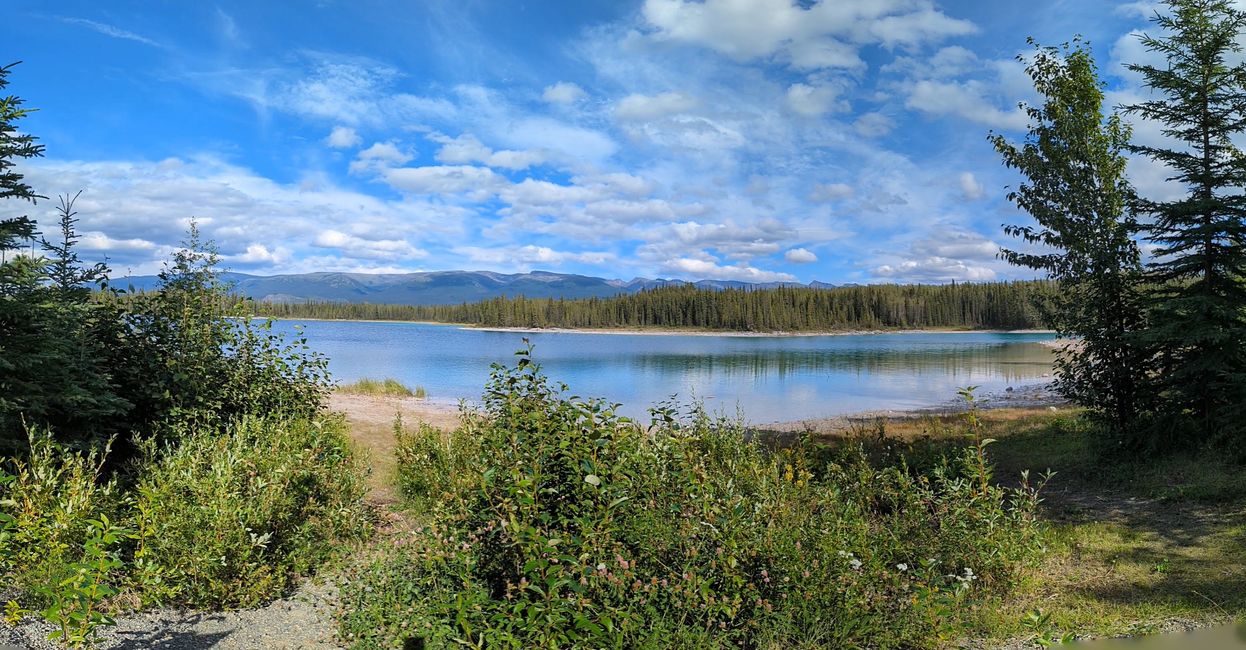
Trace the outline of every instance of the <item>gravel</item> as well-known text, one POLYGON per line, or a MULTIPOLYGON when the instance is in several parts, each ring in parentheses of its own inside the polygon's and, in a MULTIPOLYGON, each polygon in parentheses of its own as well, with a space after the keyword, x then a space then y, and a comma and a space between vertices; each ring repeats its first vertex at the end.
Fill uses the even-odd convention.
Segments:
MULTIPOLYGON (((117 625, 102 629, 97 648, 119 650, 196 650, 209 648, 222 650, 261 649, 284 650, 306 649, 325 650, 342 648, 334 639, 333 615, 336 603, 336 590, 332 584, 306 582, 293 595, 258 609, 223 612, 203 612, 169 609, 158 609, 117 617, 117 625)), ((28 617, 13 627, 0 621, 0 650, 53 650, 59 647, 47 638, 54 628, 37 617, 28 617)))

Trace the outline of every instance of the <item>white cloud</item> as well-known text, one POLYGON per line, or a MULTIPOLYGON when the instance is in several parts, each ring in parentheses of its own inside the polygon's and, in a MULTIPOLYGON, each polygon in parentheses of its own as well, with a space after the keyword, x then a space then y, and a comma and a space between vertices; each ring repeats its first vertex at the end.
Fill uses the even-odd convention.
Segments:
MULTIPOLYGON (((197 219, 204 236, 217 242, 227 268, 265 273, 392 268, 400 261, 418 258, 425 242, 462 241, 468 212, 457 206, 426 202, 414 197, 392 201, 340 188, 323 176, 308 176, 283 184, 208 155, 191 158, 156 161, 74 161, 43 159, 22 166, 27 180, 48 194, 86 187, 76 205, 81 221, 83 258, 93 261, 106 255, 117 275, 154 273, 178 246, 192 217, 197 219), (320 237, 327 230, 364 241, 407 240, 409 248, 390 247, 386 266, 376 264, 389 244, 364 244, 352 249, 350 239, 338 239, 343 248, 324 248, 334 240, 320 237)), ((55 220, 51 206, 44 202, 24 210, 45 225, 55 220)))
POLYGON ((667 92, 655 95, 631 94, 619 101, 615 108, 614 114, 618 119, 628 121, 646 121, 691 111, 698 106, 698 102, 694 97, 678 92, 667 92))
POLYGON ((977 28, 968 21, 950 18, 936 9, 929 0, 893 0, 854 2, 824 0, 807 4, 784 0, 706 0, 700 3, 681 0, 646 0, 642 15, 655 30, 654 36, 660 39, 697 45, 711 49, 739 61, 778 58, 799 69, 840 68, 858 68, 864 65, 856 52, 861 46, 872 44, 890 48, 915 46, 975 32, 977 28))
POLYGON ((568 82, 558 82, 558 83, 545 87, 542 96, 543 101, 553 104, 560 104, 564 105, 578 102, 586 97, 586 93, 581 87, 574 83, 568 82))
POLYGON ((344 126, 335 126, 325 140, 325 144, 333 148, 343 149, 356 147, 361 144, 362 139, 356 131, 352 128, 344 126))
POLYGON ((828 184, 816 183, 807 198, 811 201, 820 202, 833 201, 848 198, 854 195, 855 191, 851 186, 843 183, 832 183, 828 184))
POLYGON ((526 271, 537 265, 558 266, 568 263, 578 263, 594 265, 600 265, 616 261, 616 257, 613 253, 601 251, 575 252, 559 251, 546 246, 529 245, 490 248, 473 246, 459 246, 454 249, 455 253, 465 257, 474 264, 487 264, 494 268, 501 267, 526 271))
POLYGON ((753 282, 795 281, 795 276, 787 273, 767 271, 742 263, 735 265, 722 265, 710 256, 704 257, 679 257, 668 260, 662 265, 663 269, 689 279, 735 280, 753 282))
POLYGON ((963 197, 971 201, 981 199, 984 195, 984 188, 972 172, 966 171, 960 174, 958 178, 960 189, 963 197))
POLYGON ((989 87, 979 80, 947 81, 922 80, 913 84, 905 105, 910 108, 934 115, 954 115, 989 127, 1010 130, 1023 130, 1029 119, 1019 107, 1009 111, 1001 110, 988 97, 989 87))
POLYGON ((417 194, 436 194, 483 193, 482 198, 505 183, 505 179, 498 175, 489 168, 465 165, 431 166, 411 168, 393 168, 384 171, 383 177, 386 182, 396 189, 417 194))
POLYGON ((372 170, 379 170, 404 164, 411 160, 415 157, 406 151, 400 150, 394 142, 377 142, 357 154, 356 160, 352 161, 349 167, 350 173, 359 173, 372 170))
POLYGON ((437 161, 453 164, 482 163, 491 167, 498 167, 513 170, 519 170, 545 162, 545 157, 542 153, 534 151, 520 151, 510 150, 494 151, 469 134, 464 134, 454 138, 435 133, 430 135, 429 139, 442 144, 436 155, 437 161))
POLYGON ((314 240, 314 246, 335 249, 352 257, 396 261, 418 259, 428 257, 428 252, 417 248, 404 239, 371 239, 345 233, 332 229, 319 231, 314 240))
POLYGON ((839 90, 829 85, 810 85, 802 83, 795 83, 788 87, 786 98, 789 107, 794 111, 804 116, 817 117, 831 111, 843 111, 848 109, 848 104, 839 98, 839 90))
POLYGON ((890 118, 880 113, 874 112, 862 114, 853 124, 853 127, 856 132, 863 137, 872 138, 883 136, 891 132, 895 126, 895 122, 890 118))
POLYGON ((941 257, 928 257, 920 259, 907 260, 894 264, 885 264, 874 268, 874 274, 879 277, 899 282, 925 283, 934 282, 969 281, 988 281, 996 279, 996 273, 993 269, 978 265, 972 265, 963 261, 941 257))
POLYGON ((161 43, 133 32, 111 25, 83 18, 69 17, 63 17, 59 19, 67 23, 79 25, 101 34, 114 38, 136 42, 155 47, 165 47, 161 43))
POLYGON ((785 252, 784 259, 792 263, 802 264, 813 263, 819 261, 815 253, 803 248, 794 248, 785 252))
POLYGON ((998 244, 978 234, 944 229, 936 229, 912 245, 911 250, 915 255, 923 257, 954 258, 961 261, 988 261, 997 259, 1000 248, 998 244))

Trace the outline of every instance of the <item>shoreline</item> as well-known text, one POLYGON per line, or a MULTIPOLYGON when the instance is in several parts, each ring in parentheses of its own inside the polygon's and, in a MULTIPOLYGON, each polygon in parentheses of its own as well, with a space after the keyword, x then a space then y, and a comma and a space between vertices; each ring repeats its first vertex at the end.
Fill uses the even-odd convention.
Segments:
MULTIPOLYGON (((409 423, 422 421, 437 427, 452 427, 458 422, 460 402, 473 410, 480 406, 477 400, 465 398, 460 400, 365 395, 344 393, 334 390, 328 403, 331 411, 343 413, 350 419, 374 425, 386 426, 393 422, 394 415, 399 414, 409 423)), ((770 433, 788 433, 808 430, 820 434, 841 432, 861 423, 881 419, 917 419, 925 417, 954 415, 966 411, 963 402, 953 399, 937 404, 914 408, 882 409, 823 415, 800 419, 764 422, 744 420, 745 428, 752 431, 770 433)), ((1009 409, 1053 409, 1070 407, 1069 402, 1052 391, 1052 382, 1048 382, 1018 386, 1014 389, 983 394, 978 397, 977 406, 982 411, 1009 409)))
POLYGON ((579 328, 554 327, 484 326, 468 323, 404 320, 307 318, 282 318, 254 315, 252 319, 297 322, 397 323, 450 327, 466 330, 507 333, 595 334, 639 336, 698 336, 754 338, 785 337, 862 336, 869 335, 907 334, 1056 334, 1054 329, 962 329, 952 328, 898 329, 863 329, 796 331, 780 330, 772 331, 716 330, 689 328, 663 327, 579 328))

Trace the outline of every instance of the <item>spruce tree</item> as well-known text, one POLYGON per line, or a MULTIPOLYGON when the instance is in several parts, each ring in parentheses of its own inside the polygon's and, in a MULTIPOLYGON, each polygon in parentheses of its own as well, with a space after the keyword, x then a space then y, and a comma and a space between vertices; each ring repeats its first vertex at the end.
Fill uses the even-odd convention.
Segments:
POLYGON ((1139 249, 1132 237, 1138 227, 1129 206, 1134 193, 1125 175, 1130 128, 1115 114, 1104 116, 1104 92, 1088 44, 1076 39, 1061 49, 1040 47, 1030 39, 1036 50, 1025 68, 1044 104, 1025 108, 1031 123, 1025 142, 1018 145, 995 133, 990 138, 1006 166, 1016 169, 1026 178, 1007 198, 1032 216, 1038 225, 1005 226, 1005 232, 1039 248, 1028 250, 1003 250, 1000 255, 1011 263, 1046 272, 1062 289, 1053 299, 1050 322, 1060 335, 1078 340, 1062 350, 1056 365, 1056 387, 1061 393, 1100 416, 1118 434, 1130 431, 1146 405, 1147 353, 1133 342, 1143 322, 1138 280, 1141 270, 1139 249))
POLYGON ((1133 64, 1128 68, 1140 74, 1156 98, 1126 107, 1133 114, 1159 123, 1171 145, 1131 147, 1133 151, 1168 166, 1172 180, 1186 189, 1183 197, 1170 201, 1139 200, 1138 207, 1150 220, 1148 237, 1156 246, 1154 262, 1150 266, 1154 308, 1147 337, 1158 348, 1159 375, 1166 413, 1184 419, 1192 416, 1194 427, 1185 429, 1213 436, 1242 432, 1242 411, 1246 406, 1246 226, 1246 156, 1232 141, 1246 130, 1246 66, 1241 63, 1239 39, 1246 27, 1246 13, 1235 8, 1231 0, 1168 0, 1168 15, 1157 15, 1153 20, 1163 34, 1141 36, 1143 46, 1164 58, 1164 65, 1133 64))

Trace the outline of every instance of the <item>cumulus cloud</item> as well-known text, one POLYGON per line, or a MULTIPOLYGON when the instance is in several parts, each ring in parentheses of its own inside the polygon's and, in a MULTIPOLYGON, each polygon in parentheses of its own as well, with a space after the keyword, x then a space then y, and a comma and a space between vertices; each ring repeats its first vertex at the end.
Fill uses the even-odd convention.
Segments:
POLYGON ((879 277, 899 282, 924 283, 939 283, 955 281, 988 281, 996 279, 996 272, 988 267, 970 264, 960 260, 941 257, 929 257, 920 259, 907 260, 893 264, 885 264, 874 268, 874 274, 879 277))
POLYGON ((815 253, 803 248, 794 248, 785 252, 784 259, 791 263, 804 264, 813 263, 819 261, 815 253))
POLYGON ((384 171, 383 178, 390 186, 403 191, 418 194, 450 194, 471 193, 476 194, 482 198, 506 183, 504 179, 489 168, 466 165, 446 165, 409 168, 393 168, 384 171))
MULTIPOLYGON (((455 206, 428 203, 414 198, 394 202, 337 187, 327 179, 310 177, 283 184, 210 156, 156 161, 72 161, 43 159, 24 166, 25 179, 49 193, 87 187, 77 203, 83 235, 80 245, 84 259, 97 260, 105 256, 118 275, 154 273, 181 243, 190 219, 195 217, 204 236, 216 242, 229 269, 269 273, 392 268, 401 261, 421 257, 422 243, 462 239, 461 225, 469 213, 455 206), (384 240, 408 241, 407 247, 385 244, 384 240), (379 265, 379 259, 391 260, 391 264, 379 265)), ((34 209, 24 209, 43 224, 51 224, 56 216, 43 201, 34 209)))
POLYGON ((698 102, 694 97, 678 92, 667 92, 655 95, 631 94, 620 100, 615 108, 615 115, 618 119, 628 121, 645 121, 691 111, 698 106, 698 102))
POLYGON ((682 278, 697 279, 734 280, 753 282, 786 282, 795 281, 795 276, 787 273, 768 271, 742 263, 734 265, 723 265, 709 255, 701 257, 678 257, 667 260, 661 265, 663 269, 682 278))
POLYGON ((325 144, 333 148, 343 149, 357 147, 362 143, 362 139, 354 128, 343 126, 335 126, 325 140, 325 144))
POLYGON ((848 109, 848 104, 839 98, 839 90, 829 85, 811 85, 803 83, 797 83, 789 86, 786 95, 788 106, 795 112, 805 116, 816 117, 831 111, 842 111, 848 109))
POLYGON ((700 2, 681 0, 646 0, 642 12, 656 38, 706 47, 739 61, 776 58, 798 69, 859 68, 864 65, 857 50, 864 45, 880 45, 887 48, 912 47, 974 32, 976 28, 971 22, 947 17, 928 0, 894 0, 886 2, 842 2, 827 0, 799 4, 790 0, 707 0, 700 2))
POLYGON ((435 133, 430 135, 429 139, 442 145, 436 155, 437 161, 453 164, 482 163, 488 166, 514 170, 520 170, 544 162, 545 156, 538 151, 493 150, 481 143, 475 136, 464 134, 454 138, 435 133))
POLYGON ((366 238, 331 229, 319 231, 314 240, 314 245, 323 248, 335 249, 350 256, 382 260, 410 260, 428 257, 428 252, 417 248, 404 239, 366 238))
POLYGON ((586 97, 586 93, 581 87, 574 83, 568 82, 558 82, 558 83, 545 87, 542 96, 543 101, 552 104, 560 104, 564 105, 576 103, 586 97))
POLYGON ((1023 130, 1028 122, 1028 118, 1020 108, 1005 110, 998 108, 993 100, 989 99, 990 87, 982 81, 972 79, 964 81, 949 81, 921 80, 913 84, 905 105, 909 108, 933 115, 954 115, 988 127, 1011 130, 1023 130))
POLYGON ((350 173, 358 173, 371 170, 378 170, 404 164, 412 160, 414 156, 410 153, 400 149, 394 142, 377 142, 358 153, 355 160, 350 164, 349 169, 350 173))

